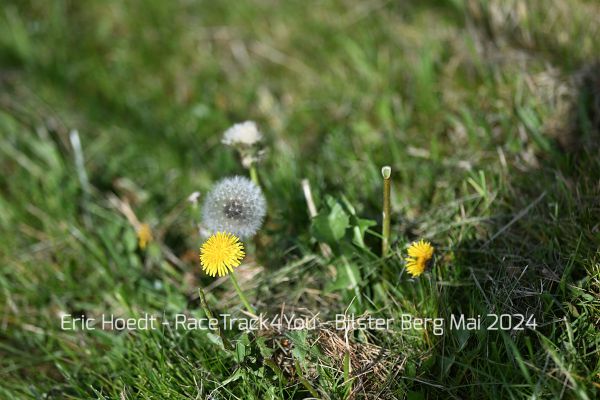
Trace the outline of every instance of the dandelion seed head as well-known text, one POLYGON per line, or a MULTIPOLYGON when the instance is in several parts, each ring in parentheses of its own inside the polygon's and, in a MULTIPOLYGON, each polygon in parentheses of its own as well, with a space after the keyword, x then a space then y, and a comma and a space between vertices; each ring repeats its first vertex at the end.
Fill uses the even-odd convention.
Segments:
POLYGON ((203 209, 203 222, 205 227, 212 232, 226 231, 242 238, 252 237, 262 225, 266 212, 266 203, 262 190, 248 178, 240 176, 235 176, 220 180, 205 198, 203 209))
POLYGON ((222 143, 228 145, 234 146, 239 145, 251 146, 260 142, 263 138, 262 134, 254 121, 247 121, 235 124, 224 132, 222 143))

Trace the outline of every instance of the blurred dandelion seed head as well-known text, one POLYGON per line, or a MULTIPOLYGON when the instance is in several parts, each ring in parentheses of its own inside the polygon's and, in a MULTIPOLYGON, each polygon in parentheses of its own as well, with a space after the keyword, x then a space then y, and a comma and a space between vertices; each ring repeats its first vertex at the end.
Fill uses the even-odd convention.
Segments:
POLYGON ((422 274, 427 266, 428 261, 433 257, 434 248, 429 241, 420 240, 411 244, 408 249, 408 256, 405 258, 407 271, 414 277, 416 277, 422 274))
POLYGON ((222 143, 231 146, 237 146, 241 145, 250 146, 257 144, 262 141, 263 137, 262 133, 258 129, 257 124, 253 121, 246 121, 244 122, 235 124, 224 132, 222 143))
POLYGON ((195 206, 196 205, 198 204, 199 199, 201 195, 200 192, 196 191, 191 194, 187 197, 188 202, 195 206))
POLYGON ((243 245, 236 236, 226 232, 218 232, 210 237, 201 247, 200 252, 200 260, 203 271, 210 276, 224 276, 233 271, 234 268, 240 265, 245 255, 243 245))
POLYGON ((260 188, 249 179, 240 175, 220 180, 205 198, 203 209, 203 224, 211 232, 227 231, 242 238, 252 237, 262 225, 266 212, 266 201, 260 188))
POLYGON ((238 151, 243 166, 248 169, 253 165, 259 162, 264 158, 266 151, 262 143, 263 139, 263 134, 259 131, 256 123, 252 121, 246 121, 234 125, 225 131, 222 139, 222 143, 234 147, 238 151))

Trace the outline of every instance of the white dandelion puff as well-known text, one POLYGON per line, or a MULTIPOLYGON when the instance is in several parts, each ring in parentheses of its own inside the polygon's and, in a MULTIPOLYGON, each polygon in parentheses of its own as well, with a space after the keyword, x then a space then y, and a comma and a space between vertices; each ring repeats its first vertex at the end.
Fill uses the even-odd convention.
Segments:
POLYGON ((235 176, 220 180, 208 194, 205 198, 203 206, 203 224, 212 233, 226 231, 242 238, 252 237, 262 225, 266 212, 266 201, 261 189, 248 178, 241 176, 235 176))
POLYGON ((252 146, 262 141, 263 137, 262 133, 258 129, 257 124, 253 121, 246 121, 244 122, 235 124, 224 132, 222 143, 227 145, 234 146, 242 145, 243 146, 252 146))
POLYGON ((188 196, 187 201, 193 205, 196 206, 198 203, 199 199, 201 195, 200 192, 196 191, 194 192, 188 196))

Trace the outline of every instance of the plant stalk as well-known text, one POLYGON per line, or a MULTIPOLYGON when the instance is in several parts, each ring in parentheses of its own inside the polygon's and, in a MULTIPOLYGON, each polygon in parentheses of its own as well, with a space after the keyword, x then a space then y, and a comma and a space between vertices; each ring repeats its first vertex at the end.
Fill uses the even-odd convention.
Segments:
MULTIPOLYGON (((199 298, 201 306, 207 317, 212 320, 214 317, 212 313, 207 304, 204 292, 201 288, 198 288, 199 298)), ((217 324, 217 330, 218 334, 221 338, 222 341, 225 348, 229 350, 233 350, 234 348, 231 343, 226 337, 217 324)))
POLYGON ((391 198, 391 167, 387 166, 382 167, 383 185, 383 215, 382 238, 382 256, 386 257, 389 249, 390 229, 391 198))
POLYGON ((242 302, 249 313, 253 315, 256 315, 256 311, 254 309, 250 304, 246 297, 242 291, 233 272, 232 271, 229 275, 235 289, 242 302))
POLYGON ((249 168, 249 172, 251 180, 258 186, 260 187, 260 183, 255 163, 252 163, 249 168))

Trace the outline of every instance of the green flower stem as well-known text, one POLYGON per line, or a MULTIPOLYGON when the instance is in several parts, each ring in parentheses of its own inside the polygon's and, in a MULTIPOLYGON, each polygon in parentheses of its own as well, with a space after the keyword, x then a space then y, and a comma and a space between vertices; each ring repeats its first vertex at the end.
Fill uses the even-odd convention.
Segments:
POLYGON ((389 249, 390 227, 391 199, 391 178, 390 180, 391 172, 391 167, 387 166, 382 168, 383 184, 383 216, 382 239, 382 255, 384 258, 387 254, 389 249))
MULTIPOLYGON (((207 304, 204 292, 201 288, 198 288, 199 297, 201 306, 207 317, 212 320, 214 318, 212 313, 207 304)), ((234 348, 217 324, 217 330, 218 334, 221 338, 222 341, 225 348, 230 350, 234 349, 234 348)))
POLYGON ((258 186, 260 187, 260 183, 255 163, 252 163, 252 164, 249 169, 250 177, 253 182, 258 186))
POLYGON ((247 310, 250 314, 256 315, 256 311, 254 309, 250 304, 246 297, 242 291, 233 272, 232 271, 229 275, 239 297, 242 302, 247 310))

